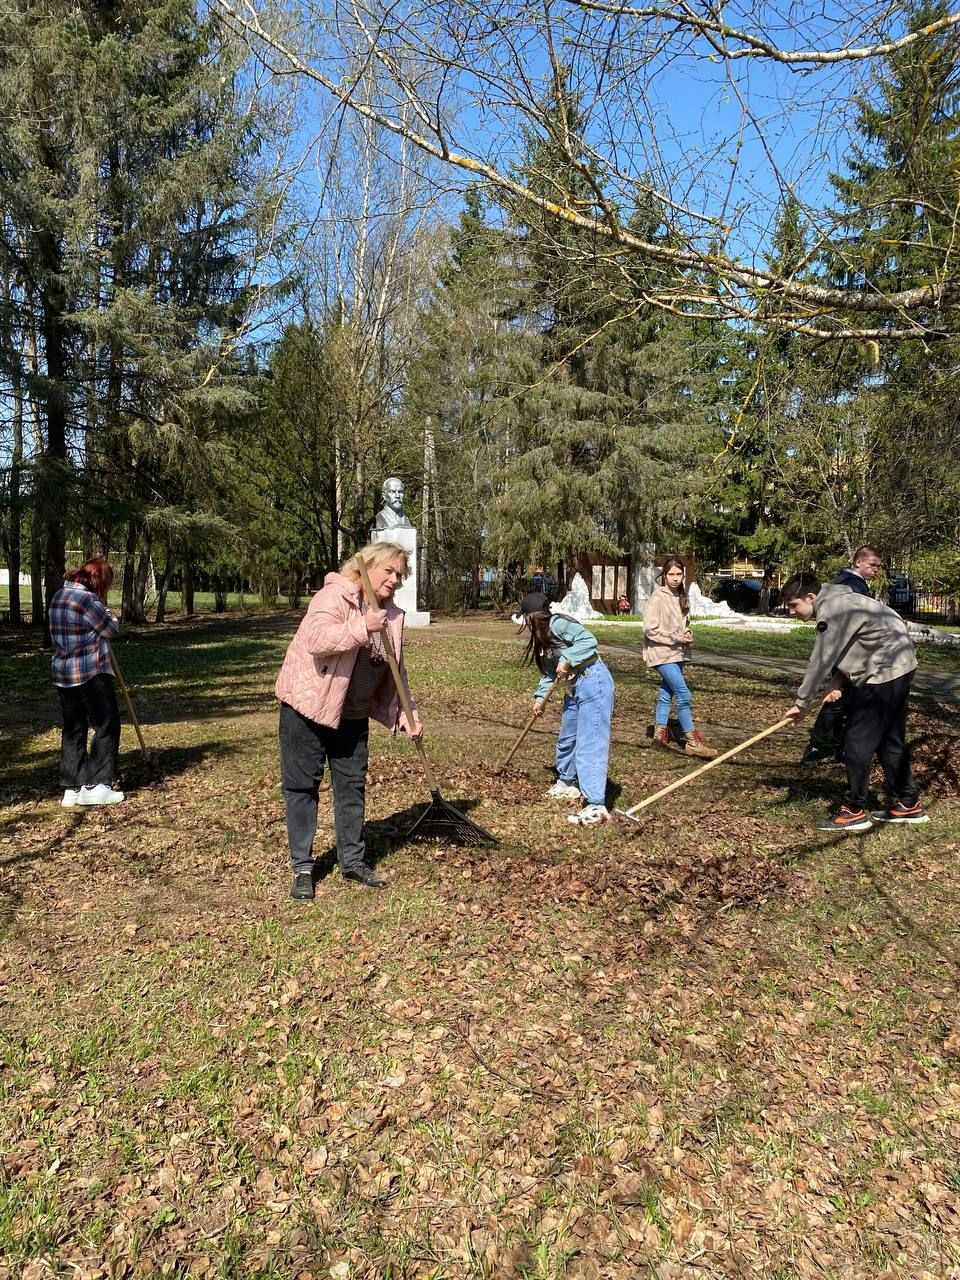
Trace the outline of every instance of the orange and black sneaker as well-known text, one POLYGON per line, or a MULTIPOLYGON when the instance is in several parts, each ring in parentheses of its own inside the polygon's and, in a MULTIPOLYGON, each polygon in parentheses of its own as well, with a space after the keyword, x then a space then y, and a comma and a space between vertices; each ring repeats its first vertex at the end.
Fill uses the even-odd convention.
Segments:
POLYGON ((879 822, 898 824, 923 824, 930 820, 921 803, 917 801, 908 805, 901 801, 897 801, 887 809, 874 811, 871 815, 874 821, 879 822))
POLYGON ((853 810, 843 805, 837 813, 819 821, 815 824, 817 830, 826 831, 859 832, 865 832, 873 829, 873 819, 863 810, 853 810))

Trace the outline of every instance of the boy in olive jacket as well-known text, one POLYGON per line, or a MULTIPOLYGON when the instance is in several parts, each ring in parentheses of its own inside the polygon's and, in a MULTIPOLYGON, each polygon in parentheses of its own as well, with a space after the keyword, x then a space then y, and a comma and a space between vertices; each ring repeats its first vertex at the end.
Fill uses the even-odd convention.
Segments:
POLYGON ((922 823, 929 820, 920 803, 905 744, 907 699, 917 663, 912 642, 901 617, 882 603, 842 585, 822 585, 813 574, 801 573, 787 581, 781 596, 791 615, 805 621, 816 617, 816 639, 808 667, 788 717, 798 723, 816 703, 823 684, 832 681, 826 700, 833 701, 841 697, 841 676, 848 684, 849 708, 844 740, 848 788, 839 812, 817 823, 818 830, 869 831, 875 822, 922 823), (890 799, 889 806, 870 815, 866 811, 871 763, 875 753, 881 762, 890 799))

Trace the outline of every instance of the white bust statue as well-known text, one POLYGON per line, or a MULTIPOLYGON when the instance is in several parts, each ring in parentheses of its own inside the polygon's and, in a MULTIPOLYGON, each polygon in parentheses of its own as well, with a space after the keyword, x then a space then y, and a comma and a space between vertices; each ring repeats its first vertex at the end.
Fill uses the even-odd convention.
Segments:
POLYGON ((412 528, 413 526, 403 510, 405 491, 404 482, 397 477, 389 477, 384 482, 382 488, 383 507, 377 514, 374 526, 376 530, 382 530, 396 528, 412 528))

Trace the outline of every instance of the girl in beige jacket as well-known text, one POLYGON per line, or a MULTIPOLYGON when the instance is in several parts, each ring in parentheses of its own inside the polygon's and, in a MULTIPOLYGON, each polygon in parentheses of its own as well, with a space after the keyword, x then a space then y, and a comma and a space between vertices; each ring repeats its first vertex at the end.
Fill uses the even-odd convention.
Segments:
POLYGON ((676 698, 678 716, 685 739, 683 751, 687 754, 709 759, 717 753, 706 745, 694 724, 692 713, 692 697, 683 675, 684 665, 689 659, 693 637, 689 627, 689 601, 685 588, 683 563, 678 557, 668 557, 661 570, 661 582, 648 601, 644 613, 644 641, 643 656, 646 666, 657 671, 661 679, 656 705, 654 739, 656 745, 673 750, 668 724, 671 701, 676 698))

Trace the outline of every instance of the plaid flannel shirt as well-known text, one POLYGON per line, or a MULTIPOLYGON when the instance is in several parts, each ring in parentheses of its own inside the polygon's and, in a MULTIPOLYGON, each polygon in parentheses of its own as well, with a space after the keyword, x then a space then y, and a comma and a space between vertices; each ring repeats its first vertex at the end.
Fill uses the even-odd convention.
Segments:
POLYGON ((54 652, 52 661, 53 681, 56 687, 74 687, 85 683, 98 675, 114 675, 107 641, 118 634, 119 624, 99 598, 79 583, 67 582, 54 596, 49 607, 49 626, 54 652))

